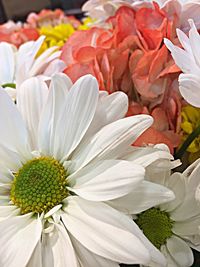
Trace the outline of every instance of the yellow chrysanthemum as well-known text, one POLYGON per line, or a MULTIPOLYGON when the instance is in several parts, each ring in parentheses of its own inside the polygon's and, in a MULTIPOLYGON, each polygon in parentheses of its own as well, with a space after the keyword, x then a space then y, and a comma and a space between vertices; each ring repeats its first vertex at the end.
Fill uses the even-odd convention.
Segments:
POLYGON ((39 30, 40 35, 45 35, 46 37, 46 38, 40 51, 38 52, 41 53, 48 48, 53 46, 57 46, 59 47, 63 46, 66 41, 75 31, 74 27, 70 24, 58 24, 60 25, 52 26, 50 25, 41 27, 39 30))
POLYGON ((88 17, 84 19, 76 29, 72 24, 68 23, 64 23, 54 26, 51 25, 43 26, 42 27, 38 29, 40 35, 42 35, 46 36, 46 38, 40 50, 38 56, 48 48, 54 46, 62 47, 69 37, 77 30, 87 30, 92 24, 93 20, 90 18, 88 17))
MULTIPOLYGON (((196 108, 192 106, 189 105, 182 108, 182 114, 181 112, 182 118, 181 128, 183 133, 182 139, 182 143, 186 140, 189 135, 200 125, 200 108, 196 108)), ((189 159, 192 163, 196 158, 199 158, 200 156, 200 136, 197 136, 189 146, 187 149, 188 152, 190 152, 189 159)))
POLYGON ((87 17, 82 20, 82 24, 79 25, 78 30, 86 30, 90 28, 95 21, 95 20, 89 17, 87 17))

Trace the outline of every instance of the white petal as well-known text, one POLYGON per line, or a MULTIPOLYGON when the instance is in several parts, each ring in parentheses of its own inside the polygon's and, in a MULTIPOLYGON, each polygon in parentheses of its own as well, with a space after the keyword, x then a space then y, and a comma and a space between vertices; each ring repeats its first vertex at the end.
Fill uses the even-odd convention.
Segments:
POLYGON ((164 42, 167 47, 171 52, 173 58, 177 66, 185 73, 198 73, 199 71, 199 69, 194 60, 193 56, 192 56, 187 52, 179 47, 176 46, 172 44, 172 42, 167 39, 164 39, 164 42))
MULTIPOLYGON (((86 75, 81 78, 72 86, 68 95, 67 101, 65 104, 65 109, 58 122, 57 129, 60 138, 60 141, 63 145, 60 144, 59 141, 57 142, 57 146, 62 146, 63 150, 62 151, 62 155, 66 158, 69 156, 80 142, 87 130, 94 116, 97 106, 99 93, 97 80, 91 75, 86 75)), ((57 141, 59 139, 57 136, 56 138, 57 141)))
MULTIPOLYGON (((0 183, 0 196, 9 196, 10 194, 11 184, 9 183, 5 184, 7 183, 0 183)), ((1 213, 0 215, 1 217, 1 213)))
POLYGON ((67 91, 68 93, 70 89, 73 85, 72 81, 71 80, 68 76, 63 73, 58 73, 54 75, 53 76, 51 80, 50 89, 51 90, 57 90, 59 87, 63 90, 59 93, 63 93, 64 100, 65 99, 67 99, 65 95, 67 95, 67 91))
POLYGON ((200 84, 200 78, 195 74, 181 74, 179 77, 179 89, 181 94, 186 101, 190 104, 196 107, 200 107, 200 87, 199 82, 200 84))
POLYGON ((11 98, 11 99, 16 100, 16 94, 17 90, 9 87, 5 87, 4 89, 11 98))
POLYGON ((36 56, 45 38, 45 36, 40 36, 37 41, 30 41, 21 45, 19 48, 17 55, 17 59, 16 78, 16 82, 18 86, 26 79, 31 77, 30 72, 32 66, 36 56))
POLYGON ((186 197, 181 205, 179 206, 171 212, 170 213, 172 220, 177 221, 184 221, 193 217, 199 215, 199 206, 193 195, 186 195, 186 197))
POLYGON ((119 264, 115 262, 108 260, 95 254, 88 250, 83 246, 81 244, 78 240, 72 237, 72 242, 76 251, 76 253, 78 256, 81 266, 86 267, 119 267, 119 264))
POLYGON ((130 152, 126 153, 126 155, 122 158, 124 159, 132 161, 133 163, 142 165, 143 167, 147 167, 153 163, 154 162, 158 160, 164 159, 169 161, 173 159, 173 156, 167 151, 159 149, 152 147, 148 146, 150 147, 131 147, 130 152))
POLYGON ((23 55, 25 54, 29 54, 28 55, 32 61, 34 60, 43 42, 45 38, 45 36, 41 36, 35 41, 30 41, 21 45, 19 49, 20 54, 21 58, 19 59, 23 59, 23 55), (31 46, 31 50, 30 48, 31 46))
POLYGON ((116 92, 112 94, 108 95, 101 91, 100 94, 98 103, 96 111, 94 117, 90 126, 84 138, 88 138, 94 134, 98 131, 104 126, 115 121, 124 117, 127 112, 128 106, 128 99, 126 95, 122 92, 116 92))
POLYGON ((6 220, 0 221, 0 233, 1 231, 0 240, 0 248, 1 246, 0 255, 0 265, 3 267, 17 267, 15 266, 25 267, 29 260, 41 236, 42 228, 41 220, 32 218, 30 215, 23 215, 25 216, 14 217, 10 217, 6 220))
POLYGON ((126 94, 122 92, 115 92, 111 94, 102 98, 102 106, 106 109, 107 121, 110 123, 123 118, 126 114, 128 110, 128 98, 126 94))
POLYGON ((37 149, 38 139, 38 126, 41 114, 43 107, 46 102, 48 94, 48 88, 45 82, 41 81, 39 78, 35 77, 27 80, 21 84, 18 89, 17 96, 17 105, 27 126, 31 140, 32 149, 35 150, 37 149))
POLYGON ((188 53, 192 54, 192 51, 190 41, 186 34, 182 31, 178 29, 176 30, 178 38, 180 42, 183 47, 188 53))
POLYGON ((0 144, 6 145, 9 148, 14 151, 18 152, 23 155, 26 155, 28 151, 29 153, 28 136, 27 131, 25 125, 19 112, 7 93, 0 89, 0 140, 0 144))
POLYGON ((26 267, 45 267, 42 264, 42 257, 41 242, 38 242, 38 243, 31 257, 31 258, 26 267))
POLYGON ((59 59, 57 59, 53 60, 53 61, 49 63, 47 67, 43 73, 43 75, 47 76, 51 76, 50 77, 57 73, 59 73, 63 72, 66 67, 66 65, 63 61, 59 59))
POLYGON ((176 195, 177 193, 177 199, 179 199, 176 205, 174 206, 178 206, 174 209, 171 209, 171 218, 176 221, 185 221, 195 216, 199 215, 199 207, 198 203, 195 198, 196 189, 199 182, 199 165, 195 163, 194 163, 184 172, 182 176, 179 174, 174 174, 175 178, 175 180, 176 178, 178 183, 174 182, 173 175, 171 178, 171 188, 174 187, 175 193, 176 195), (185 191, 185 195, 183 192, 185 191), (185 185, 185 189, 184 188, 185 185))
POLYGON ((114 199, 125 195, 132 191, 136 187, 137 187, 144 178, 145 172, 144 168, 139 165, 134 164, 127 161, 113 160, 99 162, 101 163, 96 166, 92 166, 88 165, 85 169, 83 169, 74 175, 72 182, 76 182, 75 183, 70 190, 77 194, 85 199, 95 201, 105 201, 114 199))
POLYGON ((10 183, 13 179, 14 176, 13 176, 12 172, 5 167, 5 165, 0 162, 0 171, 1 169, 0 174, 0 183, 10 183))
POLYGON ((72 170, 76 170, 84 166, 94 159, 109 159, 110 156, 112 156, 112 160, 122 154, 124 150, 136 140, 139 135, 151 125, 153 121, 151 116, 146 115, 136 115, 136 116, 125 118, 114 122, 108 125, 103 128, 92 137, 87 140, 72 156, 72 160, 76 161, 74 166, 72 166, 72 170))
POLYGON ((64 209, 65 213, 61 215, 63 222, 68 230, 79 242, 89 250, 98 255, 113 261, 125 263, 129 264, 134 263, 138 263, 147 264, 149 261, 149 255, 147 251, 140 241, 122 224, 117 226, 122 219, 124 223, 130 224, 128 216, 126 222, 122 214, 114 210, 107 205, 97 202, 95 203, 84 200, 77 197, 72 197, 67 199, 67 207, 64 209))
POLYGON ((173 225, 173 232, 177 235, 185 237, 186 236, 198 235, 199 233, 200 217, 195 217, 185 221, 179 222, 175 222, 173 225))
POLYGON ((189 36, 191 47, 191 49, 192 51, 197 65, 200 67, 200 48, 198 44, 200 43, 200 37, 198 32, 192 19, 189 20, 190 26, 191 28, 189 32, 189 36))
POLYGON ((39 56, 35 59, 32 66, 30 70, 30 77, 33 76, 35 76, 42 73, 48 65, 48 64, 52 59, 52 55, 54 59, 55 58, 58 58, 60 54, 60 53, 58 50, 55 54, 57 47, 51 47, 46 50, 39 56), (58 55, 57 53, 58 51, 58 55))
POLYGON ((14 79, 15 63, 15 55, 14 50, 12 45, 5 42, 1 42, 0 45, 0 55, 1 59, 0 70, 0 84, 2 85, 8 83, 13 83, 14 79))
POLYGON ((167 245, 166 245, 169 252, 172 257, 177 264, 182 267, 187 267, 192 265, 194 260, 192 251, 188 245, 187 246, 186 242, 175 236, 173 236, 167 240, 167 245))
POLYGON ((133 189, 131 193, 123 197, 114 200, 109 202, 110 205, 128 214, 137 214, 146 210, 153 207, 171 200, 175 197, 172 191, 165 187, 164 186, 145 181, 143 181, 137 188, 133 189))
POLYGON ((40 148, 44 154, 47 154, 51 152, 50 147, 51 146, 53 146, 53 142, 55 137, 55 130, 58 119, 62 110, 64 109, 67 98, 67 95, 72 84, 71 80, 65 75, 63 74, 57 74, 52 77, 47 102, 42 112, 40 121, 39 126, 39 144, 40 148))
POLYGON ((183 203, 185 197, 186 191, 185 186, 185 182, 183 178, 181 173, 174 173, 167 179, 167 183, 166 185, 169 189, 173 190, 173 191, 175 195, 175 199, 172 201, 166 204, 161 206, 161 210, 162 209, 168 212, 172 212, 175 209, 180 205, 183 203))
POLYGON ((0 217, 1 219, 5 219, 7 217, 11 216, 17 212, 18 212, 18 208, 17 207, 13 205, 12 206, 8 205, 10 206, 0 206, 0 217))
POLYGON ((74 267, 79 267, 74 250, 67 232, 65 228, 61 225, 55 224, 54 226, 54 230, 48 234, 43 233, 42 251, 43 249, 42 257, 43 255, 43 267, 68 267, 66 266, 74 267))
MULTIPOLYGON (((170 253, 167 248, 166 245, 163 245, 161 248, 161 252, 162 252, 166 259, 167 265, 164 266, 167 267, 165 266, 170 267, 180 267, 180 265, 177 265, 179 264, 175 262, 175 261, 170 254, 170 253)), ((156 266, 154 267, 158 267, 160 266, 156 266)))
POLYGON ((0 143, 0 161, 1 165, 3 165, 8 169, 12 171, 17 171, 22 167, 22 163, 19 154, 7 148, 2 144, 2 146, 0 143))
MULTIPOLYGON (((96 79, 90 75, 86 75, 78 80, 72 87, 70 91, 67 95, 67 98, 64 104, 64 110, 61 110, 58 106, 54 108, 57 108, 56 112, 60 111, 60 115, 56 125, 56 129, 53 129, 55 135, 51 137, 51 146, 50 146, 52 153, 57 159, 61 159, 64 157, 68 157, 80 142, 88 128, 93 118, 95 112, 98 99, 98 85, 96 79)), ((57 90, 54 90, 55 96, 57 90)))
POLYGON ((196 189, 199 184, 200 180, 199 181, 200 164, 200 159, 199 159, 195 161, 195 162, 188 166, 188 167, 183 173, 184 176, 187 184, 187 191, 193 195, 196 189))

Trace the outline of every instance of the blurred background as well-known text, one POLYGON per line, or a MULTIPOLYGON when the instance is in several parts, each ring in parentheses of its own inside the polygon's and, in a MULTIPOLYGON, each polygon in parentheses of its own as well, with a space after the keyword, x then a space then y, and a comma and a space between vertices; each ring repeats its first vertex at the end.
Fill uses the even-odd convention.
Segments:
POLYGON ((83 0, 0 0, 0 23, 6 22, 7 20, 11 19, 16 21, 19 20, 24 21, 27 15, 31 12, 37 12, 44 8, 51 8, 49 9, 61 8, 66 11, 66 14, 72 15, 76 15, 77 17, 81 17, 81 9, 80 9, 83 3, 87 1, 83 0))

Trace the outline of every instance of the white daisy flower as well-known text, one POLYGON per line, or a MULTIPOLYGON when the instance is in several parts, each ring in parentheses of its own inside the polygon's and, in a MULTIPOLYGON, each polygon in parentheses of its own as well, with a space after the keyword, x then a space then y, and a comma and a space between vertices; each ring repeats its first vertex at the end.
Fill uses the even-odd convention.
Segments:
POLYGON ((96 20, 95 24, 101 24, 105 22, 109 17, 114 15, 118 8, 123 5, 127 5, 130 6, 136 0, 88 0, 82 7, 82 11, 86 13, 86 15, 96 20))
POLYGON ((191 28, 189 32, 189 38, 181 31, 177 29, 177 34, 180 42, 183 47, 183 49, 172 44, 173 43, 165 38, 165 43, 167 47, 171 52, 176 64, 178 65, 181 70, 182 70, 183 74, 180 74, 179 79, 179 86, 180 92, 185 100, 190 104, 197 107, 200 107, 200 77, 199 79, 200 71, 200 46, 199 48, 200 41, 200 37, 195 26, 193 21, 189 20, 191 28))
MULTIPOLYGON (((163 254, 166 257, 167 263, 167 267, 188 267, 192 265, 194 260, 191 247, 199 250, 200 246, 200 234, 199 236, 200 216, 199 205, 195 198, 197 185, 199 184, 199 176, 200 166, 197 162, 192 165, 182 174, 177 172, 171 175, 169 165, 162 163, 159 158, 160 163, 160 167, 156 169, 154 161, 154 167, 151 166, 146 169, 146 177, 151 181, 162 184, 172 190, 175 195, 175 199, 163 204, 157 205, 141 213, 135 212, 133 214, 137 214, 136 222, 146 236, 163 254)), ((166 266, 152 262, 146 266, 157 267, 166 266)))
POLYGON ((37 41, 30 41, 22 45, 17 50, 15 46, 5 42, 0 42, 0 56, 1 60, 0 71, 0 85, 4 87, 12 97, 13 96, 15 99, 16 91, 12 89, 19 86, 23 83, 22 82, 31 77, 38 76, 42 77, 43 79, 47 79, 56 73, 64 71, 65 66, 64 62, 59 59, 61 51, 57 51, 57 47, 52 47, 48 49, 44 52, 41 55, 37 56, 38 52, 40 49, 45 38, 45 36, 41 36, 37 41))
POLYGON ((108 96, 103 93, 99 96, 98 85, 96 79, 89 75, 81 78, 71 87, 71 81, 63 74, 53 76, 49 90, 46 83, 36 78, 32 78, 24 82, 20 88, 17 97, 18 110, 4 90, 0 90, 0 200, 0 267, 43 267, 47 266, 58 267, 91 267, 98 266, 119 267, 119 262, 128 264, 135 263, 147 264, 151 259, 149 252, 160 255, 143 235, 136 224, 127 216, 109 205, 109 201, 125 196, 139 187, 144 178, 145 170, 141 164, 119 158, 141 133, 152 124, 152 117, 145 115, 141 115, 120 119, 126 114, 128 99, 123 93, 108 96), (113 108, 117 101, 122 109, 113 108), (102 111, 105 106, 107 114, 102 111))

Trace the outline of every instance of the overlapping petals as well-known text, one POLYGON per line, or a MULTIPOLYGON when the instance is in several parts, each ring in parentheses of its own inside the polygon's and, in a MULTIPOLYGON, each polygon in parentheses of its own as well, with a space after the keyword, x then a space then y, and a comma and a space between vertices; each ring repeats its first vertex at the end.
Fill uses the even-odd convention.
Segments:
MULTIPOLYGON (((160 9, 156 3, 147 6, 138 8, 137 10, 130 6, 121 6, 113 17, 109 17, 108 22, 111 28, 109 29, 98 28, 94 27, 84 32, 76 32, 66 43, 63 49, 61 58, 66 62, 67 67, 64 72, 75 82, 82 75, 89 73, 93 75, 97 78, 101 90, 106 90, 110 93, 116 91, 124 91, 129 97, 129 114, 151 114, 155 119, 155 123, 152 130, 153 134, 151 140, 145 137, 137 144, 157 143, 164 142, 170 147, 171 151, 179 145, 181 99, 177 91, 176 79, 180 70, 175 64, 163 42, 163 38, 167 37, 174 41, 175 37, 175 17, 168 17, 166 12, 160 9), (144 22, 143 17, 150 18, 144 22), (168 110, 169 105, 172 107, 168 110)), ((150 136, 147 132, 146 136, 150 136)))
POLYGON ((193 21, 190 19, 190 24, 191 28, 189 32, 189 38, 181 31, 177 29, 177 32, 180 42, 183 47, 183 49, 172 44, 169 40, 164 40, 167 46, 171 52, 176 64, 180 67, 183 72, 179 77, 179 86, 180 92, 186 101, 191 104, 197 107, 200 107, 199 86, 199 75, 200 71, 199 66, 199 59, 200 51, 198 45, 200 38, 196 28, 193 21))
MULTIPOLYGON (((111 201, 124 197, 139 187, 145 176, 144 166, 139 162, 134 162, 124 158, 132 143, 153 122, 149 115, 140 115, 122 119, 127 109, 127 99, 124 93, 117 92, 113 95, 99 94, 97 81, 91 76, 82 77, 73 86, 69 79, 63 73, 53 77, 49 90, 43 80, 34 77, 26 81, 20 86, 17 102, 17 108, 4 90, 0 90, 1 108, 5 112, 0 112, 2 124, 0 157, 4 158, 5 164, 2 168, 0 196, 0 228, 6 228, 6 235, 2 235, 0 242, 4 243, 4 249, 0 251, 2 258, 1 262, 2 266, 32 266, 36 264, 40 266, 64 266, 68 264, 72 266, 91 266, 95 262, 100 265, 117 267, 119 263, 123 262, 127 264, 136 263, 146 264, 156 255, 156 262, 163 262, 164 260, 157 250, 153 247, 140 231, 133 221, 119 210, 112 207, 111 201), (31 214, 20 215, 20 209, 9 201, 10 190, 13 177, 13 172, 22 167, 26 161, 41 156, 48 156, 56 158, 65 168, 69 172, 68 183, 69 196, 51 210, 45 214, 39 214, 35 217, 31 214), (109 111, 108 116, 99 121, 94 121, 101 116, 101 108, 108 103, 114 105, 115 101, 119 101, 123 108, 119 116, 117 108, 109 111), (22 249, 25 240, 27 242, 26 251, 22 249), (24 257, 14 249, 16 245, 19 252, 23 251, 24 257), (35 96, 35 102, 31 103, 32 96, 35 96), (22 243, 21 235, 25 236, 22 243), (67 254, 63 252, 67 249, 67 254), (125 237, 122 241, 121 236, 125 237)), ((165 194, 165 199, 174 197, 169 190, 158 186, 154 186, 149 181, 149 186, 158 193, 161 189, 165 194)))

